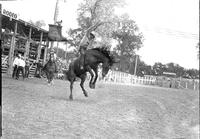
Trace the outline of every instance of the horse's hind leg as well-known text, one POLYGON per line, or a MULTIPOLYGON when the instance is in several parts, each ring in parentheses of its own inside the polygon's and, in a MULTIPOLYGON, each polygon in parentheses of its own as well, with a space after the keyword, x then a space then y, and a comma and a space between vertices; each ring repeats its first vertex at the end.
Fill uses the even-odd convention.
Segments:
POLYGON ((54 83, 53 81, 54 77, 54 73, 51 73, 50 78, 51 85, 55 84, 54 83))
POLYGON ((89 87, 92 88, 93 88, 92 82, 94 77, 94 75, 90 66, 88 66, 86 67, 89 72, 91 76, 90 82, 89 83, 89 87))
POLYGON ((85 74, 84 74, 80 76, 81 80, 81 81, 80 85, 85 96, 86 97, 88 97, 88 93, 87 92, 84 88, 84 83, 86 79, 87 75, 85 74))

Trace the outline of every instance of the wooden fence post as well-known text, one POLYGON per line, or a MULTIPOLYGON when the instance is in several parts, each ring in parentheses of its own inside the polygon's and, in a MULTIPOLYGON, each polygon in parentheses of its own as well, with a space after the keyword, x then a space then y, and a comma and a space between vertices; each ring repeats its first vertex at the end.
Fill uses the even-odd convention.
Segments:
POLYGON ((187 81, 186 80, 186 90, 188 87, 187 81))
POLYGON ((47 41, 46 44, 45 48, 44 53, 43 66, 45 65, 47 56, 47 50, 49 45, 49 41, 47 41))
POLYGON ((196 85, 194 80, 194 88, 192 89, 196 90, 196 85))
POLYGON ((31 39, 32 27, 30 27, 29 32, 29 36, 26 43, 25 54, 24 55, 25 59, 29 58, 30 44, 31 39))
POLYGON ((9 52, 9 56, 8 63, 9 65, 7 73, 10 75, 12 75, 13 63, 14 54, 15 44, 16 37, 18 24, 16 20, 15 25, 14 34, 12 35, 11 46, 9 52))
MULTIPOLYGON (((2 35, 2 5, 0 4, 0 41, 2 40, 1 35, 2 35)), ((0 42, 1 43, 1 42, 0 42)), ((2 44, 1 44, 2 45, 2 44)))
POLYGON ((37 52, 37 57, 36 61, 38 62, 40 58, 41 52, 41 48, 43 35, 43 32, 41 32, 40 37, 40 41, 37 52))

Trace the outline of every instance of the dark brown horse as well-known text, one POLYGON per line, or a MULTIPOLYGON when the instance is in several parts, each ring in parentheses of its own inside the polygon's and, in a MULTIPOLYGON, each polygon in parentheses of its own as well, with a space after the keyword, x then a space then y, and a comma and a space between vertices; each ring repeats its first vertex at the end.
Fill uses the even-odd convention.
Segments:
POLYGON ((49 60, 44 66, 42 69, 42 72, 46 73, 46 75, 48 82, 49 86, 51 84, 54 77, 54 73, 58 72, 57 71, 56 69, 57 69, 55 61, 54 62, 52 55, 51 57, 51 53, 50 56, 49 60))
POLYGON ((73 98, 72 92, 73 86, 73 84, 76 79, 76 77, 78 77, 82 80, 81 81, 80 85, 85 96, 87 97, 88 95, 87 91, 84 88, 84 83, 86 79, 87 72, 89 72, 91 76, 90 82, 89 83, 89 87, 93 89, 95 88, 95 84, 98 77, 98 66, 101 62, 102 64, 102 75, 104 78, 113 64, 118 62, 114 57, 114 56, 110 54, 110 51, 103 47, 101 48, 96 48, 90 49, 86 51, 85 56, 84 69, 80 69, 80 57, 78 58, 69 65, 69 69, 66 73, 67 78, 70 82, 70 95, 69 97, 71 101, 73 98), (94 70, 94 74, 93 72, 94 70))

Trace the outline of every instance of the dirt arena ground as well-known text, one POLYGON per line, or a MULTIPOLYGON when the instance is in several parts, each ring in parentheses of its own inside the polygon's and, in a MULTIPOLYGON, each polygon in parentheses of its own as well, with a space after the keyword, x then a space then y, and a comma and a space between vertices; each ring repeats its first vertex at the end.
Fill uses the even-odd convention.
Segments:
POLYGON ((2 127, 3 139, 130 139, 198 139, 199 133, 199 92, 195 91, 143 86, 133 86, 111 85, 101 83, 97 83, 96 89, 94 90, 88 88, 88 84, 86 82, 85 86, 89 93, 89 97, 85 98, 79 86, 79 82, 76 82, 74 86, 74 100, 69 102, 69 84, 67 81, 55 80, 53 86, 47 86, 45 79, 37 79, 15 80, 5 76, 2 76, 2 121, 3 119, 2 127))

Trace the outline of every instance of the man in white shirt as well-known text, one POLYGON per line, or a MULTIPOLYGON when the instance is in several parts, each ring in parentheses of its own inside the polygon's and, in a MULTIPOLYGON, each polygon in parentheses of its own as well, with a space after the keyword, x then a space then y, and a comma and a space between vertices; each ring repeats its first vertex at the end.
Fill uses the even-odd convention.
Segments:
POLYGON ((16 78, 17 68, 18 70, 19 60, 20 60, 19 57, 20 54, 17 54, 15 60, 14 58, 13 66, 14 70, 13 68, 12 78, 16 78))
POLYGON ((23 57, 21 56, 20 55, 19 64, 17 70, 17 75, 16 76, 17 78, 15 79, 19 79, 19 73, 22 72, 23 79, 23 81, 25 76, 24 75, 25 62, 23 57))

